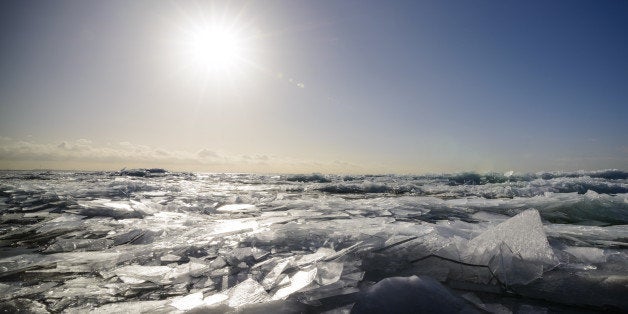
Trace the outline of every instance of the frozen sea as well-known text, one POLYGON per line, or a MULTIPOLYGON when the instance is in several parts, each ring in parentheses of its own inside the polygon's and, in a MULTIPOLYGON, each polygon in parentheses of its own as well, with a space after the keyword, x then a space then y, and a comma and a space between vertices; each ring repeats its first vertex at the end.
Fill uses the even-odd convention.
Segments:
POLYGON ((565 172, 486 174, 469 173, 415 176, 379 175, 375 176, 215 174, 169 172, 161 169, 142 169, 113 172, 0 171, 0 311, 95 313, 226 313, 329 313, 420 312, 441 313, 628 312, 628 172, 617 170, 565 172))

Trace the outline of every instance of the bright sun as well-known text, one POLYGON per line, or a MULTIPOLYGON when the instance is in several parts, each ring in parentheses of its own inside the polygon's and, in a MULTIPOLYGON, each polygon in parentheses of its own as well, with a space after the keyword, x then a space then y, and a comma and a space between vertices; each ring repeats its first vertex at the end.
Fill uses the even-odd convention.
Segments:
MULTIPOLYGON (((169 51, 175 56, 172 60, 176 62, 177 73, 181 75, 185 82, 198 82, 204 89, 211 86, 220 87, 224 84, 238 84, 250 74, 249 70, 259 70, 259 43, 260 33, 255 24, 255 19, 247 13, 246 7, 222 7, 211 4, 200 4, 193 10, 185 6, 178 7, 179 14, 171 24, 172 28, 170 44, 173 49, 169 51)), ((189 86, 197 86, 193 84, 189 86)))
POLYGON ((216 72, 223 73, 232 71, 241 66, 244 59, 244 42, 242 36, 236 31, 225 27, 215 26, 197 28, 190 32, 187 42, 187 52, 190 63, 190 65, 204 72, 216 72))

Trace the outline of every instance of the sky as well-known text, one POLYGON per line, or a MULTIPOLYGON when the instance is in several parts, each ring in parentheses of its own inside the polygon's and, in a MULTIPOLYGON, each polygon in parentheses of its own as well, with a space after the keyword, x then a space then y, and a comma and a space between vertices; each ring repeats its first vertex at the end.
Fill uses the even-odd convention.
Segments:
POLYGON ((219 172, 306 173, 388 173, 411 174, 469 171, 514 171, 628 169, 628 1, 486 1, 155 1, 25 0, 0 2, 0 169, 58 169, 113 170, 140 167, 160 167, 172 170, 219 172))

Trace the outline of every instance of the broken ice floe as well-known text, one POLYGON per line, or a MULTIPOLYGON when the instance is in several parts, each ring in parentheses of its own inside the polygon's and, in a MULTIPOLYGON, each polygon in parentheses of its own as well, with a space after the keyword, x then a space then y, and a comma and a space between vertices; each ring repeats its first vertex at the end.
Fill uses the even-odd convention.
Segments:
POLYGON ((151 209, 143 203, 134 201, 132 200, 128 202, 113 202, 106 199, 98 200, 84 202, 78 202, 81 207, 78 214, 89 217, 98 216, 111 217, 117 219, 142 218, 152 213, 151 209))
MULTIPOLYGON (((391 277, 419 275, 426 290, 441 291, 439 286, 430 283, 431 277, 445 286, 454 298, 475 310, 494 312, 557 309, 567 311, 581 307, 619 311, 628 309, 621 296, 626 295, 628 199, 625 173, 620 171, 599 172, 492 175, 378 176, 348 176, 320 175, 296 177, 237 174, 191 174, 159 173, 153 176, 114 175, 107 173, 0 173, 0 309, 26 308, 33 311, 80 312, 275 311, 302 312, 347 311, 376 283, 391 277)), ((395 278, 394 285, 408 284, 395 278)))

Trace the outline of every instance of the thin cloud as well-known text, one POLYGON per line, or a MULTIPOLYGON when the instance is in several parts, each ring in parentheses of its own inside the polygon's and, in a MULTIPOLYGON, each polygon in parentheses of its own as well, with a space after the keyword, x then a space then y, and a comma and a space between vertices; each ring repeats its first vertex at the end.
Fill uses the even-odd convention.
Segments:
POLYGON ((40 143, 30 139, 26 141, 4 137, 0 137, 0 169, 36 168, 93 169, 115 169, 128 166, 139 167, 162 167, 174 170, 241 172, 347 172, 362 170, 359 166, 346 162, 337 160, 328 162, 305 160, 281 156, 261 154, 245 154, 241 155, 227 154, 206 148, 193 152, 181 150, 171 150, 126 142, 121 142, 113 144, 98 145, 87 139, 69 140, 50 143, 40 143))

